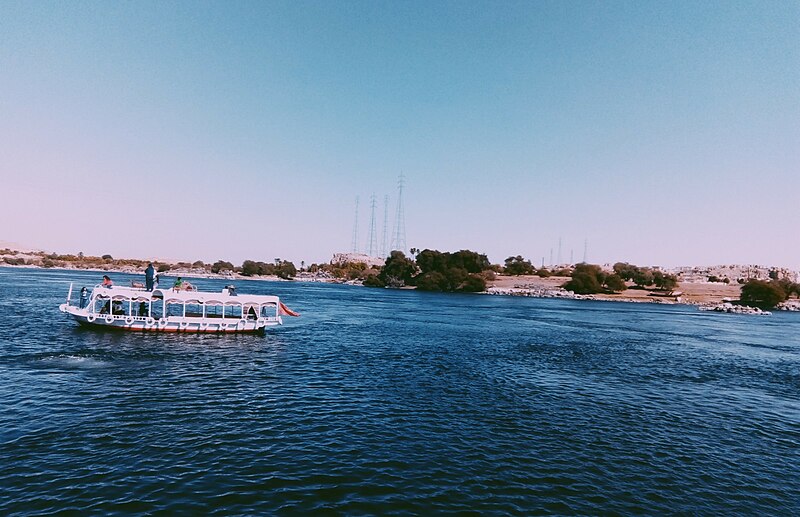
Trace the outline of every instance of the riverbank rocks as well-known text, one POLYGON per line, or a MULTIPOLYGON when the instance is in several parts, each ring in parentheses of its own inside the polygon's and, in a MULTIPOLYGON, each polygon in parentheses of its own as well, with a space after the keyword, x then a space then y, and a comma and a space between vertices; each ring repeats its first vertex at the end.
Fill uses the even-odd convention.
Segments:
POLYGON ((758 308, 733 304, 728 302, 718 304, 704 305, 697 307, 702 311, 709 311, 737 314, 758 315, 771 315, 771 312, 762 310, 758 308))
POLYGON ((590 295, 579 295, 561 288, 549 288, 531 285, 516 285, 512 288, 507 288, 489 287, 486 291, 487 294, 496 295, 533 297, 540 298, 586 299, 595 299, 590 295))
POLYGON ((791 300, 780 303, 776 307, 777 310, 797 312, 800 312, 800 300, 791 300))

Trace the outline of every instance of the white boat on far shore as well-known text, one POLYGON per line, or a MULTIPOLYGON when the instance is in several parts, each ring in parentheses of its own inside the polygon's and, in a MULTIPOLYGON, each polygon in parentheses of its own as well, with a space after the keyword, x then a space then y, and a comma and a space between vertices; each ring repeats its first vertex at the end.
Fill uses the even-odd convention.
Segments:
POLYGON ((157 288, 151 291, 138 287, 110 286, 95 285, 90 294, 86 290, 76 306, 71 299, 73 287, 71 283, 66 303, 59 305, 60 311, 69 314, 81 325, 135 331, 206 333, 248 333, 264 331, 268 327, 282 325, 282 316, 299 316, 284 305, 277 296, 240 294, 231 285, 218 292, 205 292, 194 290, 157 288))

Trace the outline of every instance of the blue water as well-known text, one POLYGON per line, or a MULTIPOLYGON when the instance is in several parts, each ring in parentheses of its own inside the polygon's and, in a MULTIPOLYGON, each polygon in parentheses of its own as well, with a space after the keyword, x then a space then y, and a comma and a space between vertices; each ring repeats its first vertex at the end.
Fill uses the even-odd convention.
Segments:
MULTIPOLYGON (((394 513, 571 514, 625 513, 800 514, 800 315, 787 313, 756 317, 700 312, 691 307, 435 294, 304 283, 236 282, 239 292, 274 293, 303 315, 264 335, 154 335, 83 329, 57 310, 71 280, 78 286, 96 284, 100 274, 0 268, 0 514, 42 514, 56 511, 227 514, 254 514, 324 512, 352 514, 394 513)), ((200 289, 220 289, 227 281, 197 280, 200 289)))

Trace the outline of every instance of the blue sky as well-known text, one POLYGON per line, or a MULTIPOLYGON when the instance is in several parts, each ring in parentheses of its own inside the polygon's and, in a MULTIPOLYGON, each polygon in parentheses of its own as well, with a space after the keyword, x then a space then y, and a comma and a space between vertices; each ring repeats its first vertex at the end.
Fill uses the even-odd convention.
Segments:
POLYGON ((733 263, 777 264, 800 268, 800 245, 795 238, 800 217, 793 201, 800 191, 800 6, 795 2, 558 2, 128 2, 3 2, 0 6, 0 173, 6 194, 0 207, 0 239, 63 252, 109 253, 119 256, 225 259, 239 263, 246 258, 321 261, 350 247, 355 196, 361 196, 361 244, 367 241, 369 194, 392 196, 392 218, 397 178, 403 172, 408 247, 480 250, 496 262, 520 253, 538 263, 562 242, 562 258, 582 258, 584 238, 589 240, 589 261, 671 265, 733 263))

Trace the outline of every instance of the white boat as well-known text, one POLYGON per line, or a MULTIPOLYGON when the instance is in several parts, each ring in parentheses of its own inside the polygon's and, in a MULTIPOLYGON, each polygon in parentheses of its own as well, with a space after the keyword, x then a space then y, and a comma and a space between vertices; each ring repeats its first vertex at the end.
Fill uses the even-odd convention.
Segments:
POLYGON ((72 289, 71 283, 66 303, 59 305, 60 311, 69 314, 82 325, 103 327, 123 330, 138 331, 209 333, 240 333, 264 331, 268 327, 283 324, 282 316, 299 316, 281 302, 277 296, 238 294, 232 286, 225 287, 221 292, 202 292, 195 289, 165 289, 157 288, 151 291, 138 287, 113 286, 108 288, 98 284, 77 306, 71 301, 72 289))

